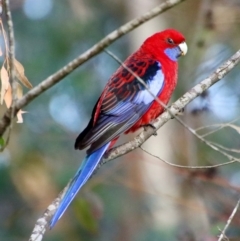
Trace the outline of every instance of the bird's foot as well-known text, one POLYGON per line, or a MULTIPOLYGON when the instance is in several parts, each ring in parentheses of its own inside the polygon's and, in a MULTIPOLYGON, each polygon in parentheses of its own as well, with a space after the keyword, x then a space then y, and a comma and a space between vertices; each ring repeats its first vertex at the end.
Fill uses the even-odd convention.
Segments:
POLYGON ((183 115, 185 110, 185 108, 184 108, 180 109, 180 111, 178 113, 178 115, 183 115))
POLYGON ((151 127, 154 131, 153 135, 156 136, 157 136, 157 129, 156 128, 152 123, 148 123, 148 124, 142 126, 144 129, 145 131, 147 127, 151 127))
POLYGON ((174 119, 175 116, 182 116, 184 113, 184 108, 183 108, 181 109, 180 109, 178 113, 174 116, 171 117, 171 119, 174 119))

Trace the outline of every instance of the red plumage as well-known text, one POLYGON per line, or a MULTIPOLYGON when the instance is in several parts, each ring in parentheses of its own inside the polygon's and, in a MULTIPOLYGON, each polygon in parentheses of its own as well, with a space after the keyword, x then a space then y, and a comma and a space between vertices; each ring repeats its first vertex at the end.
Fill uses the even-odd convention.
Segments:
MULTIPOLYGON (((164 56, 160 55, 156 57, 156 60, 160 62, 162 67, 162 70, 164 74, 164 80, 165 84, 164 87, 157 97, 162 103, 167 104, 169 101, 176 86, 177 82, 177 74, 178 66, 177 62, 174 62, 170 60, 164 59, 164 56)), ((145 114, 139 119, 137 123, 134 124, 130 129, 126 131, 126 133, 133 132, 140 128, 141 127, 150 123, 155 119, 164 111, 164 107, 161 105, 155 100, 154 100, 151 106, 145 114)))
MULTIPOLYGON (((177 78, 178 66, 177 62, 170 59, 166 57, 166 55, 163 50, 169 47, 169 44, 172 48, 172 45, 166 41, 169 38, 174 40, 175 46, 185 41, 185 39, 182 34, 173 29, 169 29, 162 32, 157 33, 146 40, 140 49, 138 53, 140 59, 142 54, 143 56, 147 53, 151 55, 150 58, 154 59, 160 62, 161 64, 165 79, 165 84, 163 90, 157 96, 162 103, 167 104, 169 101, 176 86, 177 82, 177 78)), ((136 124, 129 129, 126 133, 135 131, 141 127, 150 123, 160 115, 164 111, 164 107, 155 100, 149 109, 136 124)))
MULTIPOLYGON (((92 114, 92 118, 87 127, 79 136, 76 141, 75 147, 78 149, 82 149, 91 144, 90 152, 94 151, 102 145, 110 141, 114 140, 114 143, 121 133, 125 132, 126 133, 133 132, 141 127, 150 123, 164 111, 164 108, 157 101, 153 100, 151 104, 145 110, 140 113, 140 118, 136 119, 135 123, 130 125, 130 124, 123 128, 122 126, 112 128, 112 126, 107 130, 108 120, 105 120, 106 123, 100 128, 102 121, 104 115, 113 115, 111 111, 117 109, 119 105, 122 109, 123 107, 119 104, 125 101, 127 103, 132 102, 134 97, 143 89, 141 85, 134 75, 131 74, 127 69, 122 66, 120 66, 116 72, 112 76, 108 82, 95 107, 92 114), (114 130, 117 134, 113 134, 114 130)), ((125 60, 124 64, 132 71, 141 78, 145 78, 146 84, 151 75, 151 71, 157 73, 156 66, 152 67, 155 63, 159 63, 162 72, 164 76, 164 82, 163 87, 156 96, 166 105, 169 101, 177 83, 177 72, 178 68, 177 59, 170 58, 179 45, 185 42, 185 39, 181 33, 173 29, 169 29, 162 32, 157 33, 148 38, 138 50, 125 60), (164 51, 168 49, 168 54, 164 51), (153 70, 150 68, 156 68, 153 70)), ((109 122, 114 122, 115 120, 109 118, 109 122)), ((120 110, 117 114, 121 115, 120 110)), ((113 147, 111 144, 109 148, 113 147)))

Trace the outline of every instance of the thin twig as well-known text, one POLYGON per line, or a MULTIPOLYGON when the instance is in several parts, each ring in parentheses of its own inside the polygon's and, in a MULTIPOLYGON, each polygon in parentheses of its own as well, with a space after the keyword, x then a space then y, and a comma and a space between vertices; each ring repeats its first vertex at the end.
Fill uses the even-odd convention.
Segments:
MULTIPOLYGON (((16 77, 15 72, 14 60, 15 58, 15 48, 14 31, 12 17, 9 2, 9 0, 3 0, 3 1, 7 23, 9 50, 9 73, 11 89, 12 93, 12 108, 9 109, 10 114, 9 123, 9 130, 6 139, 5 144, 3 148, 8 145, 10 139, 11 131, 13 127, 13 119, 15 115, 15 110, 14 112, 16 100, 16 91, 17 89, 15 77, 16 77)), ((4 38, 7 38, 4 34, 4 30, 3 32, 4 38)), ((6 48, 6 53, 8 50, 8 48, 6 48)), ((5 45, 8 46, 8 44, 5 45)))
MULTIPOLYGON (((14 32, 13 27, 13 23, 10 8, 9 4, 9 0, 3 0, 4 5, 5 9, 5 13, 7 21, 7 25, 9 44, 9 57, 10 63, 9 61, 10 75, 10 83, 12 84, 14 81, 15 76, 14 73, 14 67, 15 49, 14 32)), ((6 37, 5 35, 4 37, 6 37)))
MULTIPOLYGON (((44 80, 38 85, 33 88, 24 95, 21 99, 16 102, 15 106, 14 115, 16 115, 18 110, 19 110, 25 106, 34 99, 45 91, 51 87, 56 84, 75 69, 93 57, 98 54, 105 48, 122 36, 136 28, 142 24, 157 16, 161 13, 186 0, 168 0, 147 12, 141 16, 130 21, 111 33, 85 52, 70 62, 62 68, 44 80)), ((8 126, 9 126, 11 113, 12 110, 10 108, 4 115, 0 121, 0 136, 2 136, 8 126)))
MULTIPOLYGON (((211 144, 223 150, 230 152, 239 154, 240 152, 240 150, 238 149, 228 148, 222 145, 212 141, 209 141, 211 144)), ((239 160, 240 162, 240 159, 239 160)))
POLYGON ((236 213, 239 207, 240 203, 240 199, 239 199, 229 218, 227 221, 227 222, 222 232, 221 231, 221 235, 219 237, 218 241, 222 241, 226 236, 225 234, 227 229, 228 229, 228 228, 234 217, 234 216, 236 213))
POLYGON ((231 121, 227 123, 219 123, 208 125, 202 126, 195 129, 196 132, 198 132, 205 129, 210 128, 214 128, 212 127, 217 128, 213 130, 200 135, 203 137, 205 137, 209 135, 213 134, 218 131, 228 126, 228 125, 233 123, 239 120, 240 118, 240 117, 238 117, 236 118, 231 121))
POLYGON ((138 148, 140 148, 140 149, 149 155, 160 160, 165 163, 173 167, 188 169, 206 169, 215 168, 227 165, 232 164, 236 162, 235 160, 233 161, 231 161, 219 164, 206 166, 188 166, 175 164, 167 161, 163 159, 158 156, 151 153, 142 147, 142 146, 138 148))

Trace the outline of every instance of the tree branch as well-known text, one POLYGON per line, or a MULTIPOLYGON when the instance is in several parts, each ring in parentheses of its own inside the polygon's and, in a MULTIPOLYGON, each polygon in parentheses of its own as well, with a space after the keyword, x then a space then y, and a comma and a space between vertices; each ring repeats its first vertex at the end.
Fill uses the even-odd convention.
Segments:
MULTIPOLYGON (((146 83, 130 69, 120 60, 119 60, 117 56, 116 56, 111 52, 107 50, 104 51, 109 55, 121 65, 139 81, 145 88, 149 93, 158 103, 160 105, 166 110, 168 111, 168 112, 171 116, 171 118, 174 118, 190 132, 196 137, 203 142, 208 146, 214 150, 218 152, 227 157, 230 161, 230 162, 225 163, 225 165, 238 161, 240 161, 240 159, 237 159, 233 156, 220 149, 218 144, 216 145, 212 142, 206 139, 202 136, 198 134, 195 130, 190 127, 181 119, 176 115, 172 113, 168 107, 157 97, 153 94, 146 83)), ((156 130, 156 128, 154 131, 155 134, 156 130)))
MULTIPOLYGON (((222 232, 221 231, 221 235, 219 237, 218 241, 221 241, 225 239, 226 237, 225 235, 226 231, 228 228, 236 213, 239 207, 240 203, 240 199, 239 199, 229 218, 227 221, 227 222, 222 232)), ((227 238, 226 240, 228 240, 227 238)))
MULTIPOLYGON (((190 102, 195 98, 200 95, 206 90, 221 79, 237 65, 240 61, 240 50, 238 50, 231 58, 224 63, 211 75, 198 84, 186 93, 175 102, 160 116, 156 120, 154 124, 155 128, 158 129, 173 117, 171 115, 175 115, 181 110, 190 102)), ((109 151, 103 164, 109 161, 125 154, 139 147, 156 132, 152 128, 148 128, 142 132, 131 141, 128 142, 109 151)), ((229 157, 230 161, 234 161, 234 157, 229 157)), ((235 160, 238 161, 238 159, 235 160)))
MULTIPOLYGON (((8 134, 6 140, 4 147, 5 146, 7 145, 10 139, 11 132, 12 128, 12 121, 15 115, 14 114, 14 108, 16 101, 16 92, 17 88, 16 84, 15 65, 14 67, 15 52, 15 48, 14 31, 12 17, 11 13, 10 8, 9 0, 3 0, 4 8, 5 8, 5 12, 7 23, 8 36, 9 54, 9 72, 10 82, 12 94, 12 107, 13 108, 9 109, 9 117, 10 115, 9 122, 9 126, 10 126, 8 134)), ((6 47, 6 53, 8 50, 7 45, 6 47)), ((8 56, 8 53, 5 55, 8 56)))
POLYGON ((140 146, 139 148, 147 154, 155 158, 156 158, 161 161, 168 165, 176 168, 189 169, 210 169, 220 167, 227 165, 232 164, 236 162, 235 160, 222 163, 214 165, 197 166, 181 165, 175 164, 170 162, 163 159, 158 156, 151 153, 142 147, 140 146))
MULTIPOLYGON (((33 88, 27 93, 19 100, 15 104, 13 107, 14 109, 13 114, 16 115, 18 111, 29 103, 38 96, 51 87, 56 84, 75 69, 84 63, 88 60, 101 52, 105 48, 111 44, 119 38, 144 23, 155 17, 161 13, 186 0, 166 0, 165 2, 152 9, 141 16, 132 20, 111 33, 81 55, 70 62, 62 68, 33 88)), ((2 136, 6 130, 10 123, 12 109, 8 109, 0 121, 0 136, 2 136)))
POLYGON ((13 23, 10 8, 9 4, 9 0, 3 0, 4 5, 5 9, 6 17, 7 21, 7 25, 9 42, 9 59, 10 77, 10 81, 11 85, 13 84, 15 76, 14 66, 15 50, 15 43, 14 38, 13 23))

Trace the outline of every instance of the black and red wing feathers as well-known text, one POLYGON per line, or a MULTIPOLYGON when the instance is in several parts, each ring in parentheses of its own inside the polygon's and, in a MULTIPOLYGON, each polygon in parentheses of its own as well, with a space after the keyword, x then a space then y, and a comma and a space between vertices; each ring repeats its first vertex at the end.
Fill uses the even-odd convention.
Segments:
MULTIPOLYGON (((111 78, 95 106, 95 107, 92 113, 92 117, 88 125, 82 133, 78 137, 75 144, 75 148, 82 149, 90 145, 92 145, 88 152, 93 152, 108 142, 117 137, 132 126, 148 109, 151 105, 151 103, 146 104, 134 101, 141 91, 145 91, 145 87, 138 81, 134 75, 130 73, 127 69, 121 66, 111 78)), ((125 61, 126 66, 143 80, 149 86, 151 80, 161 68, 160 64, 158 62, 151 59, 144 59, 138 60, 138 58, 135 59, 133 55, 125 61)))
POLYGON ((110 80, 108 86, 108 90, 104 97, 104 98, 101 104, 101 111, 105 112, 109 112, 118 105, 120 101, 131 101, 136 95, 140 91, 146 89, 137 79, 133 74, 128 71, 127 68, 133 72, 139 77, 147 84, 147 82, 151 77, 155 75, 156 71, 159 70, 159 66, 157 62, 151 59, 143 59, 140 61, 136 59, 132 59, 126 64, 127 69, 122 66, 121 66, 116 73, 110 80))

